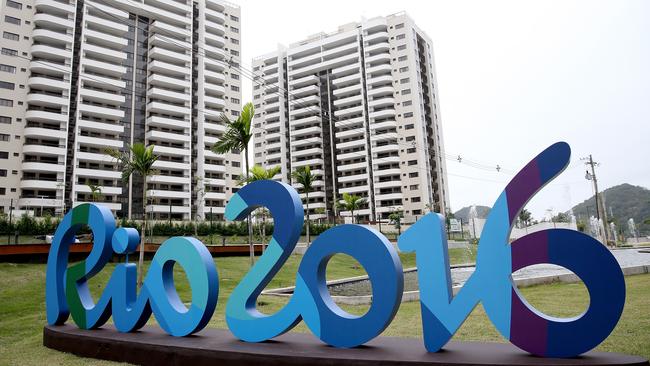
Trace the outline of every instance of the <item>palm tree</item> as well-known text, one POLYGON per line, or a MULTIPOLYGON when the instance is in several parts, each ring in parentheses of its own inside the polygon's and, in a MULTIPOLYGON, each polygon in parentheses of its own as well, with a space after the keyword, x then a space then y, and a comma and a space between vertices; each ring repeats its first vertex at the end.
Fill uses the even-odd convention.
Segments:
MULTIPOLYGON (((254 181, 263 180, 272 180, 274 176, 281 172, 281 166, 276 166, 265 170, 262 166, 258 165, 254 165, 250 170, 250 174, 248 178, 238 180, 237 185, 243 185, 254 181)), ((267 209, 263 207, 256 210, 255 216, 262 219, 261 233, 263 245, 263 250, 265 249, 266 231, 266 218, 269 217, 269 213, 267 209)))
MULTIPOLYGON (((246 173, 246 182, 249 178, 249 166, 248 147, 253 135, 251 130, 252 122, 255 113, 253 104, 249 102, 243 108, 240 114, 236 120, 230 120, 225 114, 221 114, 221 119, 226 127, 226 131, 220 140, 212 146, 212 151, 217 154, 236 153, 244 152, 246 173)), ((250 265, 254 265, 254 250, 252 236, 251 215, 249 214, 247 219, 248 229, 248 235, 250 251, 250 265)))
POLYGON ((337 207, 338 207, 340 211, 350 211, 351 213, 353 223, 356 223, 354 212, 360 209, 362 205, 366 202, 366 199, 356 195, 351 195, 348 193, 343 193, 343 200, 337 203, 337 207))
POLYGON ((519 213, 518 217, 520 222, 526 227, 529 225, 532 218, 532 214, 527 209, 524 209, 519 213))
POLYGON ((237 185, 243 185, 254 181, 263 180, 272 180, 274 176, 281 172, 281 166, 276 166, 265 170, 262 166, 258 165, 254 165, 250 170, 250 174, 246 178, 238 180, 237 185))
POLYGON ((306 196, 306 209, 307 225, 306 229, 307 241, 307 247, 311 246, 310 245, 310 229, 309 194, 313 190, 313 185, 316 179, 316 175, 312 174, 309 166, 302 166, 297 168, 293 173, 292 171, 292 177, 298 184, 302 185, 302 189, 306 196))
POLYGON ((138 287, 142 286, 143 275, 144 271, 143 266, 145 238, 147 226, 147 177, 155 174, 154 163, 158 160, 158 155, 154 154, 154 145, 146 146, 142 143, 136 143, 129 147, 127 151, 121 151, 114 149, 107 149, 106 153, 117 161, 122 171, 122 180, 127 183, 133 175, 139 175, 143 180, 143 229, 141 233, 138 267, 138 287))
POLYGON ((91 192, 91 198, 92 202, 94 202, 98 201, 101 197, 102 193, 101 186, 93 184, 88 182, 86 185, 88 186, 91 192))

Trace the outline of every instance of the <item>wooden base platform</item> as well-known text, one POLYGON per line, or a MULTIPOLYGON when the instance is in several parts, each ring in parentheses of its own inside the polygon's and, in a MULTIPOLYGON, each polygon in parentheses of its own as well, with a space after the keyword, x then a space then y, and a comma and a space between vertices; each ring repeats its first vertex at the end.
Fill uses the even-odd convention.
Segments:
POLYGON ((351 349, 337 349, 324 344, 310 334, 288 333, 273 340, 261 343, 246 343, 235 339, 228 330, 206 329, 194 336, 179 338, 167 335, 158 327, 148 326, 136 333, 119 333, 111 327, 88 331, 79 329, 73 325, 49 326, 44 327, 43 342, 46 347, 86 357, 145 365, 236 365, 240 366, 289 365, 334 365, 338 366, 417 365, 649 365, 648 361, 640 357, 613 353, 590 352, 580 357, 569 359, 554 359, 534 357, 509 344, 470 342, 450 342, 443 351, 436 353, 426 353, 421 339, 378 337, 366 345, 351 349))

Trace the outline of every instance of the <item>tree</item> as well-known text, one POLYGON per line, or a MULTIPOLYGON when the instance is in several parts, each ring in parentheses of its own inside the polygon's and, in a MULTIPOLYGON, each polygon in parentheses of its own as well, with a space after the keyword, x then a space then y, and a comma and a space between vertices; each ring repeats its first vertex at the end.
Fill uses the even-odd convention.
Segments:
POLYGON ((306 228, 307 240, 307 245, 309 248, 310 242, 310 223, 309 200, 309 194, 313 188, 313 184, 316 179, 316 175, 312 174, 309 166, 302 166, 297 168, 293 173, 292 171, 292 177, 295 181, 297 183, 301 185, 303 191, 306 195, 306 210, 307 224, 306 228))
POLYGON ((274 176, 281 172, 281 166, 276 166, 268 169, 264 169, 261 165, 255 165, 250 169, 250 173, 244 179, 240 179, 237 181, 237 185, 243 185, 254 181, 263 180, 272 180, 274 176))
POLYGON ((526 209, 525 208, 519 213, 518 217, 520 222, 525 226, 529 226, 532 218, 532 214, 526 209))
POLYGON ((144 270, 143 266, 145 238, 147 227, 147 178, 156 172, 153 166, 158 159, 158 155, 154 154, 154 145, 146 146, 142 143, 136 143, 129 147, 127 151, 121 151, 114 149, 107 149, 106 153, 117 161, 122 171, 122 180, 127 183, 134 174, 143 178, 143 227, 141 234, 138 267, 138 286, 142 287, 143 274, 144 270))
POLYGON ((91 201, 94 202, 98 201, 101 198, 102 194, 101 186, 93 184, 88 182, 86 185, 88 186, 91 192, 91 201))
MULTIPOLYGON (((258 165, 254 165, 250 170, 250 174, 247 178, 238 180, 237 185, 243 185, 254 181, 263 180, 270 180, 281 171, 281 166, 276 166, 268 169, 264 169, 263 167, 258 165)), ((263 207, 257 209, 255 214, 256 218, 262 218, 261 235, 263 244, 262 244, 265 249, 266 231, 266 220, 270 215, 267 209, 263 207)))
POLYGON ((393 224, 398 231, 398 235, 401 235, 401 220, 403 217, 403 212, 400 210, 396 210, 398 211, 393 211, 389 214, 388 218, 389 218, 391 224, 393 224))
POLYGON ((565 213, 559 212, 558 214, 552 217, 551 221, 557 223, 565 223, 570 221, 570 219, 569 215, 565 213))
MULTIPOLYGON (((217 154, 236 153, 244 152, 246 175, 246 182, 249 178, 249 166, 248 147, 253 135, 251 128, 253 118, 255 113, 253 104, 249 102, 243 108, 240 114, 236 120, 230 120, 225 114, 221 114, 220 118, 226 127, 226 131, 218 142, 213 145, 211 150, 217 154)), ((254 265, 254 249, 252 236, 251 215, 249 214, 247 218, 248 230, 248 237, 250 252, 250 265, 254 265)))
POLYGON ((356 223, 354 212, 359 210, 366 201, 366 199, 356 195, 351 195, 348 193, 344 193, 342 197, 343 199, 337 203, 337 206, 340 211, 350 211, 352 217, 353 223, 356 223))

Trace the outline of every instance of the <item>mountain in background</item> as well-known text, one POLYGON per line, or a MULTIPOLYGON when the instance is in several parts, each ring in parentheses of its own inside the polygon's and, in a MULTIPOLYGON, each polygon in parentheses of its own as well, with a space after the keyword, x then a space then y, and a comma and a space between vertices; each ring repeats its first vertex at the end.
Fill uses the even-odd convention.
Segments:
MULTIPOLYGON (((626 183, 609 188, 602 192, 607 212, 608 219, 612 220, 612 214, 616 224, 619 226, 624 225, 627 230, 627 222, 629 218, 633 218, 638 229, 645 233, 650 233, 650 225, 644 225, 643 221, 650 218, 650 190, 640 186, 634 186, 626 183)), ((585 221, 591 216, 596 216, 596 211, 595 198, 593 195, 591 198, 573 207, 573 213, 579 221, 585 221)))
MULTIPOLYGON (((457 219, 461 219, 463 223, 467 223, 468 221, 469 209, 470 211, 471 206, 467 206, 459 210, 454 213, 454 217, 457 219)), ((487 206, 476 205, 476 209, 478 216, 478 218, 485 218, 487 217, 489 213, 491 208, 487 206)))

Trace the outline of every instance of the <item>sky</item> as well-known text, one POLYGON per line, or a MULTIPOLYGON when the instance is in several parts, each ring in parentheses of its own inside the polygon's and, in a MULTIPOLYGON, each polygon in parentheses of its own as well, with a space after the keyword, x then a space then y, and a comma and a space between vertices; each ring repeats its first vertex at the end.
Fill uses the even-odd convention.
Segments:
MULTIPOLYGON (((545 148, 558 141, 567 141, 572 149, 571 162, 566 170, 533 198, 526 206, 536 218, 568 209, 593 195, 591 182, 585 179, 585 164, 579 159, 591 154, 599 164, 596 170, 600 190, 623 183, 650 187, 650 11, 650 1, 382 1, 279 1, 239 0, 242 14, 242 65, 249 70, 252 58, 275 50, 278 44, 289 45, 321 31, 333 32, 342 24, 405 11, 432 40, 436 68, 444 143, 447 153, 482 165, 478 168, 451 159, 447 161, 451 211, 473 204, 491 206, 514 173, 545 148)), ((252 82, 244 80, 243 101, 252 100, 252 82)))

